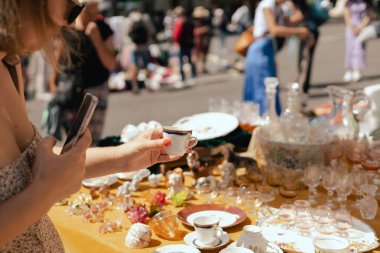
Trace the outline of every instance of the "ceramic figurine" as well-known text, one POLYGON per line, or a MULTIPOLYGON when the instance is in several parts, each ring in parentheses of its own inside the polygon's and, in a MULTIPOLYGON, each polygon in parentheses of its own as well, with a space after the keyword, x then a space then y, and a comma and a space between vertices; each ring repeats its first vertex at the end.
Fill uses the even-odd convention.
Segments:
POLYGON ((266 250, 267 246, 267 242, 261 233, 262 231, 260 227, 252 225, 245 225, 243 229, 243 233, 238 239, 236 245, 238 247, 242 247, 247 248, 251 250, 256 253, 263 253, 267 252, 266 250))
POLYGON ((138 191, 140 182, 145 178, 149 176, 150 175, 150 171, 148 169, 145 169, 141 170, 133 176, 129 190, 134 191, 138 191))
POLYGON ((202 177, 198 179, 196 184, 195 187, 198 191, 200 189, 203 184, 209 184, 211 189, 215 189, 217 185, 217 181, 215 177, 213 176, 209 176, 207 177, 202 177))
POLYGON ((187 156, 186 157, 187 164, 190 170, 193 170, 193 168, 199 168, 200 164, 199 155, 197 151, 193 150, 194 151, 189 152, 187 156))
POLYGON ((171 173, 168 177, 168 183, 170 187, 169 192, 169 193, 166 198, 167 200, 172 199, 172 197, 176 194, 185 190, 188 190, 188 194, 186 200, 190 199, 192 195, 190 190, 184 185, 183 175, 173 172, 175 173, 171 173))
POLYGON ((121 195, 127 198, 129 198, 131 196, 130 191, 131 182, 126 182, 122 184, 122 185, 118 187, 117 192, 118 195, 121 195))
POLYGON ((227 187, 232 186, 234 181, 236 178, 236 169, 234 165, 232 163, 228 162, 221 165, 220 166, 221 172, 222 170, 221 185, 227 187))
POLYGON ((149 246, 151 240, 152 234, 150 227, 144 224, 140 223, 134 223, 130 228, 126 236, 125 241, 126 246, 132 248, 144 248, 149 246))
POLYGON ((226 145, 222 147, 222 151, 221 152, 223 156, 225 161, 233 164, 236 169, 240 168, 244 168, 246 169, 248 178, 254 181, 256 180, 258 175, 261 175, 261 172, 256 161, 253 159, 249 157, 242 157, 238 155, 233 152, 233 148, 230 146, 226 145))
POLYGON ((152 187, 156 187, 159 185, 161 178, 162 180, 163 175, 161 174, 152 174, 148 177, 149 185, 152 187))

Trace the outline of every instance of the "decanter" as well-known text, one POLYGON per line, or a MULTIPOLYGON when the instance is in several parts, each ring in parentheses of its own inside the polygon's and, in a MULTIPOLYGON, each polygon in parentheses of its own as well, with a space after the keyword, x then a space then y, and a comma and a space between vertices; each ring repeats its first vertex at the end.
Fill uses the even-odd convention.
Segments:
POLYGON ((378 207, 378 203, 375 197, 376 196, 377 186, 375 185, 366 184, 361 186, 361 192, 363 193, 363 197, 360 201, 360 213, 362 218, 365 219, 371 220, 375 219, 377 213, 378 207))
POLYGON ((277 88, 279 84, 278 78, 274 77, 267 77, 264 81, 266 89, 266 94, 267 98, 266 105, 266 109, 262 117, 262 128, 269 139, 276 141, 282 141, 283 139, 282 131, 280 131, 280 125, 278 119, 276 111, 276 99, 275 101, 276 96, 277 88))
POLYGON ((357 137, 359 133, 359 120, 361 120, 366 112, 370 109, 370 101, 368 97, 361 91, 357 91, 355 92, 345 88, 337 86, 328 86, 327 88, 332 104, 332 112, 327 116, 328 124, 328 130, 330 135, 337 136, 340 138, 345 138, 352 139, 357 137))
POLYGON ((287 104, 286 108, 283 113, 279 119, 281 125, 283 129, 284 133, 285 142, 290 143, 306 143, 308 139, 309 128, 309 124, 308 120, 301 112, 300 87, 298 83, 294 82, 295 83, 291 83, 287 98, 287 104))

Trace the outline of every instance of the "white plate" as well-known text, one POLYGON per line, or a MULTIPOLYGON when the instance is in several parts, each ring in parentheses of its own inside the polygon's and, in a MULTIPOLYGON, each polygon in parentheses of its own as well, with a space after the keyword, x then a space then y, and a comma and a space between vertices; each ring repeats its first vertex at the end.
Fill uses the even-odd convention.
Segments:
POLYGON ((192 214, 187 217, 187 222, 192 225, 195 218, 203 216, 215 216, 219 218, 219 227, 224 228, 228 227, 235 223, 238 218, 239 218, 237 215, 222 211, 213 210, 211 211, 203 211, 197 212, 192 214))
MULTIPOLYGON (((273 215, 265 218, 258 223, 263 229, 263 235, 265 239, 280 246, 283 249, 289 252, 301 252, 310 253, 314 252, 314 247, 312 242, 313 238, 324 235, 314 229, 310 229, 311 237, 307 237, 301 236, 297 230, 285 229, 281 226, 281 222, 273 215)), ((358 219, 353 217, 353 227, 348 231, 349 237, 347 238, 350 243, 350 247, 354 247, 360 252, 366 252, 374 249, 379 246, 378 239, 373 229, 366 223, 358 219)))
MULTIPOLYGON (((266 248, 266 253, 283 253, 283 252, 280 247, 279 247, 273 243, 269 242, 268 241, 267 250, 266 248)), ((236 243, 238 242, 234 242, 232 243, 227 247, 236 247, 236 243)))
POLYGON ((237 128, 239 124, 238 119, 234 116, 229 114, 216 112, 210 112, 206 113, 198 114, 188 117, 183 118, 177 121, 174 126, 193 130, 192 135, 198 138, 198 140, 206 140, 224 136, 228 134, 237 128))
POLYGON ((200 252, 197 248, 183 244, 177 244, 173 245, 169 245, 158 248, 157 249, 152 252, 154 253, 200 253, 200 252))
POLYGON ((218 238, 219 240, 219 242, 215 245, 205 246, 197 244, 197 232, 193 231, 195 232, 188 233, 184 238, 185 243, 193 247, 195 247, 202 250, 214 250, 222 247, 226 245, 230 240, 231 239, 229 234, 225 232, 218 238))
POLYGON ((115 174, 119 179, 124 180, 132 180, 134 175, 139 171, 133 171, 133 172, 117 173, 115 174))
POLYGON ((114 184, 118 181, 117 177, 114 175, 109 175, 107 176, 98 177, 96 178, 86 179, 82 181, 82 184, 87 187, 100 187, 106 185, 106 186, 110 186, 114 184))

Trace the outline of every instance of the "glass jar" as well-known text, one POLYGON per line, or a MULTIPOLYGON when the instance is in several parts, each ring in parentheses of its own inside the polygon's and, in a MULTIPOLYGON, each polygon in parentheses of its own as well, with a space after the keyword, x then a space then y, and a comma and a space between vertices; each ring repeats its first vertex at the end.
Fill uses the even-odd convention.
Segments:
POLYGON ((364 219, 371 220, 375 219, 377 213, 378 207, 378 203, 375 197, 376 196, 377 186, 368 184, 366 184, 361 186, 361 191, 363 195, 363 197, 360 201, 360 213, 362 218, 364 219))

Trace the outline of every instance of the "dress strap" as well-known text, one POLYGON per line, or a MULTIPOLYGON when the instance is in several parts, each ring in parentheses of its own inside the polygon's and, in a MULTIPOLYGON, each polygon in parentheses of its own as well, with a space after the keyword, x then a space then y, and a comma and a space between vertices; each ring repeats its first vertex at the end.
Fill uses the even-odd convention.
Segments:
POLYGON ((10 74, 15 86, 18 93, 19 93, 19 81, 16 66, 21 63, 19 62, 21 61, 19 56, 16 55, 12 56, 7 56, 1 60, 4 63, 8 70, 10 74))

